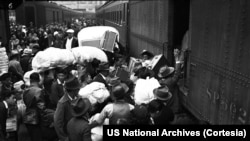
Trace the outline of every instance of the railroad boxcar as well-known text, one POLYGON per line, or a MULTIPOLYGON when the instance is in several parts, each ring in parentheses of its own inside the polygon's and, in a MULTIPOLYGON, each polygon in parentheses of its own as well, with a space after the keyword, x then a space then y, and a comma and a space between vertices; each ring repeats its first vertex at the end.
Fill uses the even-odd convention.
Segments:
POLYGON ((198 117, 207 121, 212 124, 250 124, 250 88, 249 90, 250 82, 250 65, 248 61, 250 54, 249 46, 250 44, 250 27, 248 26, 250 23, 250 3, 246 0, 233 0, 229 1, 219 0, 205 0, 201 1, 197 0, 192 0, 190 4, 190 12, 189 41, 188 45, 189 47, 187 75, 185 84, 187 88, 188 92, 183 101, 187 108, 198 117))
POLYGON ((67 8, 66 7, 57 5, 57 4, 44 1, 42 1, 30 2, 26 1, 16 9, 16 22, 22 24, 26 25, 28 26, 30 22, 33 22, 33 24, 39 27, 39 26, 54 22, 62 23, 62 22, 66 23, 71 22, 72 18, 78 18, 84 15, 80 12, 67 8))

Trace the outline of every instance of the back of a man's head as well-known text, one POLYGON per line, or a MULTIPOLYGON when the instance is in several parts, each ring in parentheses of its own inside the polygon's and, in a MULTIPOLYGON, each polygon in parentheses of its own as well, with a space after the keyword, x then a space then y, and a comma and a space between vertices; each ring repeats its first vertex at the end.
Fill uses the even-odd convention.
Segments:
POLYGON ((113 92, 113 96, 116 100, 123 99, 125 95, 125 91, 123 87, 120 85, 118 85, 114 87, 112 91, 113 92))
POLYGON ((35 72, 31 74, 30 77, 30 82, 40 82, 40 77, 38 73, 35 72))

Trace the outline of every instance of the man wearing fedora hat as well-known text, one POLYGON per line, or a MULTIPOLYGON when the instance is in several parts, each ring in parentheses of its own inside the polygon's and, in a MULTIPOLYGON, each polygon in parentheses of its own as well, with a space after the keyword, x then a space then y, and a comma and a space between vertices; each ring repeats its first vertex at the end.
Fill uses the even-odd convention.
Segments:
POLYGON ((69 120, 73 117, 72 112, 71 103, 78 98, 77 97, 77 96, 81 86, 77 78, 73 76, 66 80, 64 85, 65 91, 64 95, 61 98, 58 102, 54 117, 54 125, 58 136, 60 140, 64 141, 68 139, 67 124, 69 120))
POLYGON ((180 56, 178 49, 175 49, 174 55, 175 57, 175 68, 167 66, 167 65, 162 66, 159 70, 158 75, 159 83, 163 86, 167 86, 172 94, 172 98, 169 99, 168 102, 164 103, 167 105, 172 109, 175 114, 179 112, 180 110, 179 100, 178 95, 178 87, 177 83, 180 77, 181 71, 181 65, 183 61, 181 60, 180 59, 179 54, 180 56))
POLYGON ((76 47, 80 46, 78 45, 78 41, 76 37, 74 37, 73 33, 74 35, 74 30, 72 29, 68 29, 66 32, 68 35, 66 39, 64 39, 63 46, 64 49, 69 49, 70 50, 75 47, 76 47))
POLYGON ((88 120, 89 117, 88 113, 91 107, 91 105, 90 101, 86 98, 78 98, 77 100, 72 103, 72 105, 71 105, 73 110, 72 111, 73 118, 69 121, 67 125, 67 129, 69 136, 69 141, 91 141, 91 131, 90 126, 88 120))
POLYGON ((172 93, 170 92, 168 87, 166 86, 161 86, 159 87, 154 89, 153 92, 156 99, 152 100, 149 104, 149 110, 154 124, 170 124, 170 122, 174 120, 174 114, 172 108, 165 104, 172 98, 172 93))
POLYGON ((109 63, 100 63, 98 68, 97 69, 98 74, 93 78, 93 82, 99 82, 103 83, 106 87, 107 88, 109 88, 108 84, 106 79, 109 74, 109 63))

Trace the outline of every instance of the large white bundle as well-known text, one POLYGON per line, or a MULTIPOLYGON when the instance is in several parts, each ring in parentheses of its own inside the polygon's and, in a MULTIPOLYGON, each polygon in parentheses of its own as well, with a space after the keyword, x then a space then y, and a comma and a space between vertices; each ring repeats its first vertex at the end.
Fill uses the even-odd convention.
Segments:
POLYGON ((80 46, 82 47, 78 47, 74 48, 71 50, 75 58, 75 61, 80 64, 84 64, 85 60, 87 62, 90 62, 95 58, 101 61, 102 62, 108 62, 108 59, 106 53, 102 50, 98 48, 89 46, 80 46))
POLYGON ((32 69, 38 71, 38 72, 46 70, 50 68, 50 58, 45 56, 48 56, 42 51, 40 51, 40 53, 39 51, 33 59, 32 62, 32 69))
MULTIPOLYGON (((103 125, 109 125, 109 120, 110 119, 106 118, 103 124, 97 126, 91 129, 91 137, 92 141, 102 141, 103 137, 103 125)), ((89 124, 91 124, 95 122, 95 121, 99 119, 100 113, 98 113, 94 115, 89 119, 89 124)))
POLYGON ((7 55, 6 50, 5 48, 0 48, 0 75, 4 74, 2 73, 7 73, 8 71, 8 66, 9 60, 7 55))
POLYGON ((113 32, 117 34, 117 41, 119 41, 119 34, 118 30, 113 27, 107 26, 94 26, 90 27, 84 28, 80 31, 79 30, 78 37, 78 41, 80 46, 83 44, 81 43, 92 41, 97 41, 99 44, 98 48, 99 47, 101 47, 104 41, 105 36, 105 32, 108 31, 109 31, 113 32))
POLYGON ((74 60, 74 56, 73 56, 72 52, 66 49, 62 49, 51 47, 50 47, 46 49, 46 50, 38 52, 34 58, 33 57, 32 63, 32 67, 33 69, 38 71, 42 71, 46 70, 50 68, 59 67, 67 66, 68 65, 73 64, 74 60))
POLYGON ((155 99, 155 97, 153 93, 153 91, 154 89, 159 87, 160 85, 157 79, 153 78, 149 78, 145 79, 138 79, 136 82, 134 94, 135 103, 139 105, 143 103, 148 104, 151 100, 155 99))
POLYGON ((84 98, 88 98, 93 106, 95 104, 98 102, 99 103, 105 102, 103 101, 106 100, 110 95, 109 91, 108 91, 103 83, 97 82, 93 82, 87 85, 83 88, 81 88, 78 94, 80 97, 84 98))

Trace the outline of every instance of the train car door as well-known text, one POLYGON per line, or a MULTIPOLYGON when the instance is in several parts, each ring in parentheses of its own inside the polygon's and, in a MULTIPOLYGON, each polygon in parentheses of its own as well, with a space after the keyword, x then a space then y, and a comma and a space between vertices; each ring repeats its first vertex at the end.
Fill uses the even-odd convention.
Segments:
POLYGON ((189 44, 192 48, 190 55, 189 70, 190 71, 189 92, 186 98, 186 105, 196 116, 212 124, 250 124, 250 110, 249 106, 250 100, 250 65, 248 61, 250 54, 249 48, 250 40, 250 29, 248 25, 250 24, 250 3, 246 0, 233 0, 229 1, 219 0, 214 1, 208 0, 192 0, 190 7, 190 42, 189 44))
POLYGON ((173 65, 175 64, 174 61, 173 53, 174 49, 179 49, 181 52, 181 56, 184 60, 184 65, 182 69, 182 77, 179 82, 179 87, 181 91, 181 95, 180 97, 182 101, 183 102, 184 102, 181 96, 183 95, 187 95, 187 91, 189 86, 189 70, 188 72, 189 63, 188 65, 189 55, 191 48, 189 45, 189 40, 188 35, 189 31, 190 7, 190 0, 181 0, 175 1, 177 0, 173 0, 171 1, 170 2, 172 8, 173 14, 172 20, 173 19, 172 25, 169 32, 171 36, 169 37, 168 52, 167 52, 169 57, 170 56, 173 58, 168 57, 169 63, 173 65))

